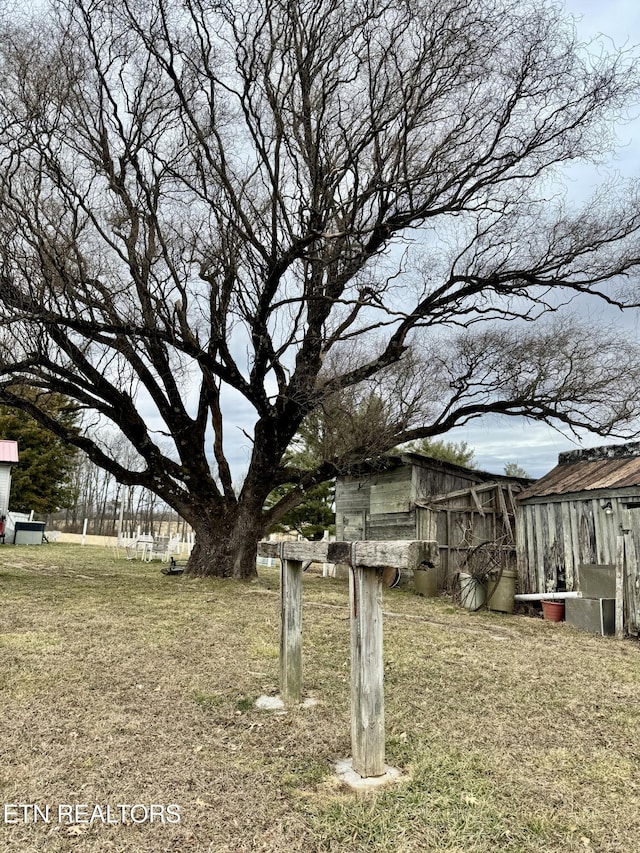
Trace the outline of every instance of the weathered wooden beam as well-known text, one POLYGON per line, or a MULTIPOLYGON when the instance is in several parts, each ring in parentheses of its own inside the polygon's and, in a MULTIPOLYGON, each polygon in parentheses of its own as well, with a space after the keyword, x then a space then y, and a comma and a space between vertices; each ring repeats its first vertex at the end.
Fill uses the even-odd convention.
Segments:
POLYGON ((437 565, 439 560, 439 547, 437 542, 420 540, 399 540, 395 541, 354 541, 331 542, 323 541, 311 542, 307 541, 293 542, 259 542, 258 554, 263 557, 275 557, 286 560, 340 563, 372 567, 388 567, 413 570, 422 565, 437 565))
POLYGON ((502 515, 505 528, 511 541, 515 541, 514 535, 502 487, 498 484, 496 487, 496 493, 498 500, 498 504, 502 512, 502 515))
MULTIPOLYGON (((434 503, 438 503, 448 501, 453 498, 469 496, 472 490, 477 494, 494 489, 499 483, 493 480, 488 482, 480 484, 475 484, 466 488, 440 494, 430 497, 426 500, 416 502, 416 505, 425 508, 430 508, 434 503)), ((508 489, 512 488, 512 483, 505 483, 508 489)))
POLYGON ((484 510, 479 499, 478 491, 476 490, 474 486, 471 486, 469 492, 475 506, 479 514, 483 517, 485 516, 484 510))
POLYGON ((385 735, 383 669, 382 575, 382 569, 369 568, 357 566, 350 569, 351 637, 351 722, 352 762, 354 771, 364 778, 381 776, 385 774, 385 735))
POLYGON ((616 551, 616 572, 615 595, 615 635, 618 640, 624 638, 624 573, 625 551, 625 539, 624 535, 617 536, 616 551))
POLYGON ((330 543, 326 541, 310 541, 305 540, 301 541, 268 542, 262 541, 258 543, 258 556, 265 557, 295 560, 301 562, 313 561, 314 562, 326 562, 328 548, 330 543))
POLYGON ((423 565, 437 565, 439 561, 439 547, 437 542, 418 540, 399 540, 395 541, 366 541, 329 543, 328 561, 333 562, 342 562, 352 566, 376 568, 388 567, 413 570, 423 565))
MULTIPOLYGON (((468 504, 462 504, 458 503, 456 504, 447 504, 446 506, 438 507, 429 507, 433 513, 437 513, 446 510, 454 512, 462 512, 467 513, 476 512, 477 510, 468 504)), ((488 506, 483 506, 483 516, 496 516, 501 514, 499 509, 488 506)))
POLYGON ((638 564, 637 557, 633 535, 625 532, 626 589, 627 607, 627 632, 638 636, 638 630, 640 626, 640 604, 638 586, 638 564))
POLYGON ((285 703, 300 703, 302 699, 302 562, 286 559, 281 562, 281 604, 280 627, 280 696, 285 703))

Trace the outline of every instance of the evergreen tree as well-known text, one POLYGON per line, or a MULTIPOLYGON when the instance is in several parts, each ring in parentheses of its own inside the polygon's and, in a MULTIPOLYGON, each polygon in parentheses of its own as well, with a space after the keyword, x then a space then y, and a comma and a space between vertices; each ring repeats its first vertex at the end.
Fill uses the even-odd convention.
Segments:
MULTIPOLYGON (((0 438, 18 441, 19 463, 13 470, 9 506, 13 511, 47 514, 70 506, 73 501, 71 482, 71 473, 74 467, 78 451, 64 442, 52 432, 46 429, 24 411, 2 406, 0 410, 0 438)), ((77 419, 76 413, 69 408, 69 400, 58 394, 42 395, 35 391, 30 391, 34 398, 38 397, 37 406, 46 408, 53 421, 61 423, 65 428, 72 428, 77 419)))
POLYGON ((428 457, 448 462, 469 468, 474 468, 478 466, 474 460, 475 450, 464 441, 458 442, 428 439, 424 439, 419 441, 413 442, 401 449, 427 456, 428 457))
MULTIPOLYGON (((325 531, 335 533, 335 516, 333 505, 335 489, 332 482, 323 482, 311 488, 307 493, 303 501, 288 512, 272 527, 270 532, 296 531, 306 539, 313 540, 322 539, 325 531)), ((294 489, 294 485, 284 485, 273 491, 267 503, 267 507, 276 503, 294 489)))
MULTIPOLYGON (((279 532, 296 531, 306 539, 313 540, 321 539, 326 531, 335 533, 335 515, 334 510, 335 480, 319 482, 305 490, 303 496, 299 499, 300 487, 293 482, 280 485, 270 493, 265 504, 265 510, 272 510, 272 521, 267 532, 279 532)), ((296 436, 286 457, 287 466, 293 471, 312 470, 321 458, 321 446, 325 432, 324 418, 308 418, 296 436)))
POLYGON ((516 462, 510 462, 504 465, 504 471, 505 475, 509 476, 525 478, 529 478, 530 476, 526 470, 516 462))

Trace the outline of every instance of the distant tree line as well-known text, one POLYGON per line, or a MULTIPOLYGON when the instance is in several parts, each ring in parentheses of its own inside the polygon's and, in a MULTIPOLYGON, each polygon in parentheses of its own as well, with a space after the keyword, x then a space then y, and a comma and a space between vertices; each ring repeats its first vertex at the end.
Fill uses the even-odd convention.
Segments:
MULTIPOLYGON (((178 523, 179 517, 157 495, 141 487, 123 487, 112 474, 98 467, 83 453, 41 425, 26 412, 3 405, 0 409, 0 439, 18 441, 19 464, 13 468, 9 508, 16 512, 34 513, 36 517, 47 521, 50 527, 76 533, 82 530, 85 518, 89 520, 88 532, 102 535, 114 535, 117 531, 121 505, 123 501, 123 531, 135 533, 138 528, 155 534, 167 520, 178 523)), ((46 407, 54 420, 72 429, 79 421, 78 411, 69 399, 59 394, 44 394, 33 388, 26 391, 40 407, 46 407)), ((124 457, 127 453, 126 443, 121 436, 101 431, 100 440, 111 447, 113 453, 124 457)))
POLYGON ((98 467, 85 456, 79 455, 71 472, 70 494, 71 498, 70 505, 50 514, 47 519, 50 527, 68 532, 80 532, 88 518, 87 532, 94 534, 108 536, 117 535, 121 506, 123 502, 123 531, 125 535, 135 535, 137 530, 155 535, 159 534, 168 521, 176 527, 180 521, 178 515, 149 490, 138 487, 128 487, 120 485, 111 474, 98 467))

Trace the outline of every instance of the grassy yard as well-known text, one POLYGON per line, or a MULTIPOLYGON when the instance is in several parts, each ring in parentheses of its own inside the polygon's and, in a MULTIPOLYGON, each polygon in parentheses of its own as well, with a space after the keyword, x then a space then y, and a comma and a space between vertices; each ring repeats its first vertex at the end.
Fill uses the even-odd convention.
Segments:
POLYGON ((640 645, 580 634, 568 626, 525 617, 461 611, 445 599, 425 600, 407 592, 385 591, 385 675, 388 762, 406 773, 403 782, 376 794, 355 794, 336 783, 331 763, 350 754, 348 589, 344 583, 305 576, 305 693, 320 700, 317 706, 279 716, 254 708, 255 697, 278 689, 278 577, 275 570, 263 571, 259 582, 248 584, 161 576, 158 564, 129 563, 100 548, 55 544, 41 547, 0 547, 0 729, 2 798, 1 850, 148 853, 271 851, 458 851, 462 853, 553 851, 629 851, 638 849, 640 826, 640 645))

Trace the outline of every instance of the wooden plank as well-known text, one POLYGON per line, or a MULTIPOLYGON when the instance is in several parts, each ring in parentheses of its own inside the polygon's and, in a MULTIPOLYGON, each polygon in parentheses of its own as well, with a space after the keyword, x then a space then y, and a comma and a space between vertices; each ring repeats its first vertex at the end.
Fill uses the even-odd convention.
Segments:
POLYGON ((596 557, 595 562, 601 564, 609 563, 611 558, 607 553, 606 540, 606 518, 600 506, 601 502, 599 499, 595 499, 590 502, 594 523, 594 532, 596 557))
POLYGON ((428 540, 437 540, 437 513, 431 510, 420 507, 417 511, 417 519, 416 532, 419 539, 428 540))
POLYGON ((429 496, 428 500, 420 501, 416 501, 417 505, 428 507, 434 503, 438 503, 461 497, 466 497, 470 496, 472 489, 476 494, 492 490, 496 485, 496 481, 491 481, 483 484, 479 484, 449 492, 440 493, 433 496, 429 496))
POLYGON ((280 694, 283 702, 299 704, 302 700, 302 562, 288 559, 281 562, 281 603, 280 626, 280 694))
POLYGON ((385 772, 385 738, 383 666, 382 579, 382 570, 356 566, 350 570, 351 636, 351 723, 352 761, 354 771, 364 778, 382 776, 385 772))
POLYGON ((539 576, 537 561, 535 550, 535 537, 534 508, 528 505, 522 509, 526 514, 526 538, 528 574, 530 587, 530 591, 543 591, 542 582, 539 576))
MULTIPOLYGON (((419 538, 434 538, 418 536, 416 529, 416 522, 415 509, 410 512, 402 513, 389 513, 382 515, 372 515, 368 518, 367 529, 367 539, 376 541, 393 540, 413 540, 419 538)), ((344 538, 361 540, 366 537, 360 536, 350 536, 344 538)))
POLYGON ((559 584, 558 574, 563 565, 561 535, 561 508, 562 504, 549 504, 547 507, 547 521, 548 527, 546 551, 547 567, 547 575, 551 580, 551 586, 553 590, 558 590, 559 584))
POLYGON ((574 589, 579 587, 579 567, 582 562, 580 555, 579 542, 579 531, 578 510, 576 502, 573 501, 568 503, 570 522, 570 531, 572 551, 572 560, 574 580, 574 589))
POLYGON ((400 480, 396 479, 392 480, 388 480, 377 483, 371 485, 370 494, 370 503, 369 507, 372 515, 377 514, 381 514, 403 512, 408 512, 410 507, 410 496, 411 484, 410 480, 404 479, 400 480))
POLYGON ((531 590, 526 557, 526 532, 524 514, 520 509, 515 517, 516 562, 520 585, 521 592, 535 592, 535 590, 531 590))
POLYGON ((371 567, 388 567, 414 570, 423 564, 437 565, 439 552, 438 542, 426 540, 368 541, 354 541, 328 542, 323 540, 314 542, 305 541, 295 542, 259 542, 258 554, 263 557, 278 557, 285 560, 339 563, 351 565, 354 560, 356 565, 371 567))
POLYGON ((480 514, 483 518, 485 514, 482 505, 481 505, 477 491, 474 486, 471 486, 469 492, 470 490, 470 495, 477 510, 479 514, 480 514))
POLYGON ((453 553, 452 522, 451 512, 448 508, 445 513, 445 527, 446 531, 445 535, 448 548, 446 555, 447 564, 446 569, 447 584, 451 581, 457 568, 454 564, 453 553))
MULTIPOLYGON (((435 512, 446 510, 459 513, 469 514, 477 511, 477 508, 464 504, 447 504, 436 507, 431 505, 427 506, 419 505, 419 509, 429 509, 435 512)), ((501 515, 500 511, 483 505, 482 514, 485 516, 494 516, 501 515)))
POLYGON ((626 611, 626 625, 628 633, 637 636, 640 623, 640 619, 638 595, 638 564, 634 538, 632 533, 626 533, 625 538, 626 582, 625 589, 626 611))
POLYGON ((514 534, 505 499, 502 487, 498 483, 496 486, 496 492, 498 500, 498 505, 502 512, 503 521, 505 529, 508 534, 511 541, 515 541, 514 534))
POLYGON ((617 536, 616 559, 616 584, 615 607, 615 635, 618 640, 624 638, 624 572, 625 540, 623 535, 617 536))
POLYGON ((611 501, 613 510, 612 514, 608 515, 604 513, 599 503, 599 509, 602 517, 601 522, 602 548, 602 553, 603 563, 612 563, 614 560, 616 538, 619 528, 619 518, 618 520, 619 506, 618 501, 612 497, 611 501))
POLYGON ((581 537, 581 542, 583 550, 583 557, 582 562, 587 563, 598 563, 597 549, 595 538, 595 523, 592 502, 592 500, 582 502, 581 537))
POLYGON ((570 509, 567 502, 560 504, 560 511, 562 530, 562 549, 565 572, 566 586, 568 590, 572 590, 576 589, 576 581, 573 564, 573 554, 571 540, 571 530, 570 509))
POLYGON ((553 591, 554 587, 548 587, 549 578, 547 569, 548 569, 546 558, 546 544, 548 541, 548 518, 546 506, 542 505, 534 505, 534 514, 535 549, 537 568, 537 572, 540 583, 538 590, 544 592, 549 591, 553 591))

